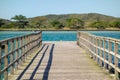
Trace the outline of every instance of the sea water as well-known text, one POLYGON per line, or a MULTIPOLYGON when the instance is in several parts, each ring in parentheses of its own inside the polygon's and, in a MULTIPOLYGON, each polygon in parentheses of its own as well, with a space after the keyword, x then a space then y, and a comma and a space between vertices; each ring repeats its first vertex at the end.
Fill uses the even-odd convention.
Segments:
POLYGON ((32 31, 0 31, 0 40, 4 40, 10 38, 21 36, 26 35, 34 32, 32 31))
POLYGON ((99 36, 101 36, 113 38, 120 39, 120 31, 84 31, 94 35, 99 36))
MULTIPOLYGON (((42 34, 42 40, 45 41, 76 41, 77 39, 77 31, 43 31, 42 34)), ((32 33, 34 33, 34 31, 0 31, 0 40, 5 40, 6 39, 15 37, 25 35, 32 33)), ((97 36, 101 36, 115 38, 120 39, 120 31, 85 31, 83 32, 88 32, 89 33, 97 36)))
POLYGON ((76 34, 77 36, 77 31, 43 31, 42 34, 42 40, 45 41, 76 41, 77 39, 76 34))

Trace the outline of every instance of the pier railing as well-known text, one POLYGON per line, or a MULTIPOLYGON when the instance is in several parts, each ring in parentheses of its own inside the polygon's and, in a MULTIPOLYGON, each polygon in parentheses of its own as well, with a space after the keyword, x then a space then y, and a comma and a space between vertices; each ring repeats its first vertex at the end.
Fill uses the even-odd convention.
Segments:
POLYGON ((99 65, 100 66, 104 68, 105 69, 106 69, 111 73, 115 74, 115 79, 118 80, 120 79, 120 62, 119 64, 120 60, 120 40, 111 38, 103 37, 92 35, 88 33, 84 32, 78 32, 77 37, 77 44, 82 47, 88 51, 89 51, 91 58, 93 58, 99 65))
POLYGON ((8 76, 9 74, 13 74, 14 72, 18 67, 18 65, 21 65, 23 61, 24 62, 26 60, 27 56, 31 54, 32 53, 41 46, 42 42, 42 31, 38 32, 22 36, 8 39, 6 40, 0 41, 0 80, 8 80, 8 76))

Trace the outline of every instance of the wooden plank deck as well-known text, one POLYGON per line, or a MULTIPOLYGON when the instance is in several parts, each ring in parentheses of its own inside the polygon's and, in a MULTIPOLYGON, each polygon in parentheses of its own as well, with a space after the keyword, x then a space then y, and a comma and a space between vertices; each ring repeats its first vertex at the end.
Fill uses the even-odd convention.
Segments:
POLYGON ((28 58, 23 65, 18 67, 18 70, 13 74, 15 75, 10 75, 9 78, 11 80, 46 80, 113 80, 108 74, 93 62, 93 60, 89 58, 89 57, 86 53, 86 51, 81 48, 78 46, 77 46, 76 42, 44 42, 43 45, 40 50, 36 51, 30 56, 28 58))

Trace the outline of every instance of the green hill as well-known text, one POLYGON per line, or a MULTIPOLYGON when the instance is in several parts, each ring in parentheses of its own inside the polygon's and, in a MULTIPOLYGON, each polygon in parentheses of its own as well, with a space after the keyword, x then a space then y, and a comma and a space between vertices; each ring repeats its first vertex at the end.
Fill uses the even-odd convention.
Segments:
POLYGON ((23 20, 23 22, 21 22, 9 21, 4 19, 0 19, 1 21, 1 25, 0 27, 3 28, 14 28, 12 29, 17 28, 15 29, 20 28, 21 24, 22 26, 25 25, 24 28, 41 29, 81 29, 85 28, 84 29, 90 28, 94 29, 92 28, 99 28, 97 29, 102 28, 102 29, 109 28, 116 28, 114 27, 120 28, 120 18, 106 15, 95 13, 89 13, 87 14, 65 14, 57 15, 53 14, 41 16, 31 17, 33 18, 27 18, 28 23, 26 25, 23 20), (5 25, 2 24, 5 23, 5 25))
POLYGON ((39 20, 43 20, 44 24, 45 22, 47 27, 48 26, 50 22, 54 21, 56 21, 54 20, 59 21, 64 24, 66 23, 66 19, 73 18, 78 18, 84 21, 85 22, 85 26, 89 26, 92 22, 99 21, 111 22, 114 21, 120 21, 120 18, 115 17, 111 16, 103 15, 104 14, 93 13, 90 13, 86 14, 68 14, 56 15, 52 14, 50 15, 40 16, 34 17, 29 19, 31 23, 32 21, 33 23, 39 21, 39 20))

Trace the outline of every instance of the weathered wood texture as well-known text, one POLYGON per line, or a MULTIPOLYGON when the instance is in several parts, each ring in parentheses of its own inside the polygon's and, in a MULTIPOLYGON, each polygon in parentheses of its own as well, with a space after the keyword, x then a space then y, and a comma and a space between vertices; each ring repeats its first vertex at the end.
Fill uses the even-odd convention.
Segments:
POLYGON ((109 70, 110 73, 115 74, 115 79, 118 80, 120 79, 120 62, 119 64, 120 58, 120 40, 111 38, 97 36, 93 35, 83 32, 78 32, 77 39, 77 44, 85 49, 90 52, 91 57, 99 64, 99 66, 103 67, 105 69, 109 70))
POLYGON ((21 80, 112 80, 108 74, 93 62, 91 58, 87 55, 86 51, 78 46, 77 46, 76 42, 44 42, 42 47, 38 50, 34 52, 35 53, 31 55, 33 56, 29 56, 23 65, 18 67, 18 70, 13 74, 15 75, 11 75, 10 80, 16 80, 14 79, 21 80))
POLYGON ((14 71, 17 70, 19 65, 20 65, 26 60, 27 56, 28 56, 35 50, 39 48, 39 47, 42 43, 42 32, 37 32, 35 33, 34 33, 23 36, 12 38, 6 40, 0 41, 0 80, 8 80, 8 75, 13 74, 14 74, 14 71))

